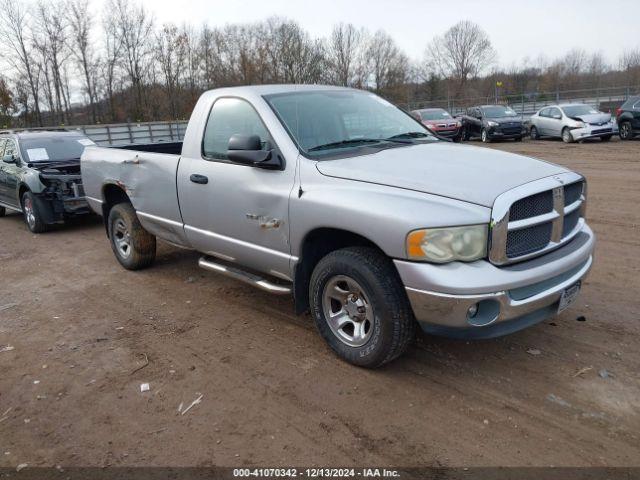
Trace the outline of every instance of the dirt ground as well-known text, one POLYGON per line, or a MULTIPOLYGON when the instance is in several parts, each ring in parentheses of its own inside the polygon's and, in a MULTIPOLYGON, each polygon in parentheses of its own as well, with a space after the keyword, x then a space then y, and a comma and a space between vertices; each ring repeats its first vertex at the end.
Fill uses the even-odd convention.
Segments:
POLYGON ((559 317, 502 339, 468 342, 421 336, 405 357, 378 371, 363 370, 339 361, 319 337, 309 316, 295 317, 292 300, 273 296, 197 268, 198 254, 160 244, 156 266, 140 273, 124 271, 115 260, 100 222, 92 218, 42 235, 31 235, 17 214, 0 219, 0 467, 31 466, 212 466, 496 466, 640 466, 640 142, 565 144, 555 141, 494 144, 490 147, 552 160, 585 174, 589 182, 588 220, 598 235, 596 264, 579 300, 559 317), (181 416, 177 410, 201 397, 201 401, 181 416), (141 383, 150 383, 150 391, 141 393, 141 383))

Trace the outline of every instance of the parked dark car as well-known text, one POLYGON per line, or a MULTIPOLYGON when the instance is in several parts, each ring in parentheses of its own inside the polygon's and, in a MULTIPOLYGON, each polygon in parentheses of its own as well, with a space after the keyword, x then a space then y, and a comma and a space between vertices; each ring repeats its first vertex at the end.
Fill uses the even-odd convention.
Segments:
POLYGON ((426 127, 437 135, 445 138, 449 138, 456 142, 461 140, 462 123, 443 108, 428 108, 426 109, 413 110, 411 114, 426 127))
POLYGON ((0 216, 4 216, 7 209, 23 213, 26 224, 33 233, 45 232, 51 225, 64 222, 67 218, 91 213, 85 198, 80 173, 80 157, 86 146, 95 144, 90 139, 80 133, 55 131, 6 131, 0 133, 0 216))
POLYGON ((499 105, 485 105, 473 107, 467 109, 467 114, 458 117, 462 124, 463 134, 463 139, 479 138, 485 143, 500 139, 512 139, 516 141, 521 141, 524 135, 523 123, 522 120, 514 110, 507 106, 499 105))
POLYGON ((630 140, 635 136, 640 134, 640 95, 632 97, 630 97, 621 107, 616 110, 616 117, 619 130, 619 135, 622 140, 630 140))

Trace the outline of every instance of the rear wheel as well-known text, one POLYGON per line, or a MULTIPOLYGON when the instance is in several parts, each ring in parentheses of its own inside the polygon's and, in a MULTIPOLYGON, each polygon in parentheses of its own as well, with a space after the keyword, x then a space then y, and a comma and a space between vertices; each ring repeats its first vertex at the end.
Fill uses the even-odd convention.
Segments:
POLYGON ((487 130, 488 129, 483 128, 481 134, 481 139, 483 143, 489 143, 491 142, 491 138, 487 130))
POLYGON ((569 128, 565 127, 562 131, 561 135, 563 142, 567 143, 571 143, 573 142, 573 138, 570 132, 569 128))
POLYGON ((121 203, 114 206, 109 213, 108 224, 108 231, 112 249, 119 263, 125 268, 131 270, 136 270, 145 268, 151 265, 155 259, 156 249, 156 238, 145 230, 140 223, 133 207, 130 203, 121 203))
POLYGON ((530 136, 531 140, 539 140, 540 137, 537 128, 534 126, 532 126, 530 130, 530 136))
POLYGON ((408 347, 415 335, 415 320, 405 291, 395 268, 389 259, 376 249, 365 247, 351 247, 332 252, 319 261, 312 274, 309 292, 311 308, 315 323, 321 335, 338 356, 355 365, 370 368, 378 367, 400 356, 408 347))
POLYGON ((619 135, 622 140, 631 140, 633 137, 633 132, 632 127, 630 122, 626 121, 620 124, 619 129, 619 135))
POLYGON ((27 226, 32 233, 42 233, 48 231, 48 225, 43 220, 42 213, 38 204, 34 196, 31 192, 27 191, 22 195, 22 207, 24 219, 27 226))

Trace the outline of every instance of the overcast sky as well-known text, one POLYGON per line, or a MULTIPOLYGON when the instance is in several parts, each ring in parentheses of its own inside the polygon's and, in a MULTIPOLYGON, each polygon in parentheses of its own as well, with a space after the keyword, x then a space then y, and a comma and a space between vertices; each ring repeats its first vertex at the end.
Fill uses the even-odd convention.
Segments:
POLYGON ((640 0, 484 0, 480 1, 464 0, 439 1, 425 0, 171 0, 141 0, 160 23, 172 21, 177 23, 188 22, 197 25, 205 21, 212 25, 258 21, 273 15, 284 16, 296 20, 314 36, 326 36, 331 30, 332 25, 341 21, 374 30, 380 28, 386 30, 412 59, 422 59, 425 46, 433 36, 442 33, 459 20, 468 19, 477 23, 487 31, 498 53, 498 60, 501 65, 520 64, 525 57, 535 58, 542 54, 550 58, 562 55, 575 46, 591 52, 601 51, 609 61, 616 61, 621 51, 627 48, 640 46, 640 0))

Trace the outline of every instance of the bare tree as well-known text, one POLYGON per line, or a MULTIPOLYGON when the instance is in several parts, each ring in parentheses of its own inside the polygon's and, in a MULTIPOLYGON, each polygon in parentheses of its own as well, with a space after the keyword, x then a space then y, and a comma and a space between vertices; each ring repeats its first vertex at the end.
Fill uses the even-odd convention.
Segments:
POLYGON ((355 83, 357 64, 359 59, 360 49, 362 45, 363 33, 351 24, 340 23, 334 27, 328 41, 326 52, 328 65, 332 69, 332 74, 330 80, 334 83, 344 86, 349 86, 355 83))
POLYGON ((632 86, 640 84, 640 47, 634 49, 626 50, 621 56, 619 62, 619 67, 624 73, 626 86, 632 86))
POLYGON ((156 35, 156 42, 155 51, 163 79, 169 105, 169 110, 172 118, 178 118, 179 110, 179 92, 181 75, 186 65, 186 51, 187 49, 185 36, 179 32, 177 26, 170 24, 165 24, 156 35))
POLYGON ((32 97, 36 118, 37 125, 42 125, 42 120, 39 97, 38 78, 33 70, 32 59, 29 46, 28 13, 23 4, 18 0, 1 0, 0 3, 0 41, 11 50, 11 54, 8 59, 12 66, 22 74, 26 76, 29 86, 29 92, 32 97))
POLYGON ((124 68, 129 78, 134 94, 135 103, 134 114, 136 118, 141 118, 144 114, 143 109, 145 101, 144 90, 144 76, 149 66, 149 59, 151 51, 150 41, 153 30, 153 20, 142 5, 135 5, 126 0, 110 0, 107 7, 114 16, 114 24, 121 47, 124 68))
POLYGON ((116 121, 115 100, 115 94, 117 71, 121 54, 122 45, 118 31, 115 17, 105 9, 105 17, 103 21, 104 38, 103 53, 104 57, 101 63, 103 74, 102 76, 104 89, 108 106, 110 121, 116 121))
POLYGON ((37 34, 34 39, 36 45, 41 53, 43 62, 50 72, 55 104, 49 107, 55 110, 61 123, 67 123, 67 117, 70 106, 67 84, 64 77, 64 64, 71 55, 68 45, 68 26, 66 9, 63 3, 45 3, 41 1, 37 4, 36 17, 37 34))
POLYGON ((84 79, 85 87, 93 123, 97 123, 96 96, 95 77, 96 61, 94 57, 93 44, 91 40, 91 30, 93 26, 93 18, 89 10, 89 0, 68 0, 69 21, 70 31, 71 49, 84 79))
POLYGON ((393 40, 386 32, 379 30, 371 38, 368 45, 366 55, 369 60, 368 73, 374 89, 379 92, 398 84, 406 81, 409 69, 409 64, 408 59, 404 53, 402 53, 393 40))
POLYGON ((488 35, 475 23, 468 21, 460 21, 448 30, 441 36, 436 37, 428 47, 426 54, 443 76, 456 80, 458 93, 462 92, 469 78, 477 75, 493 63, 495 57, 495 53, 488 35))

